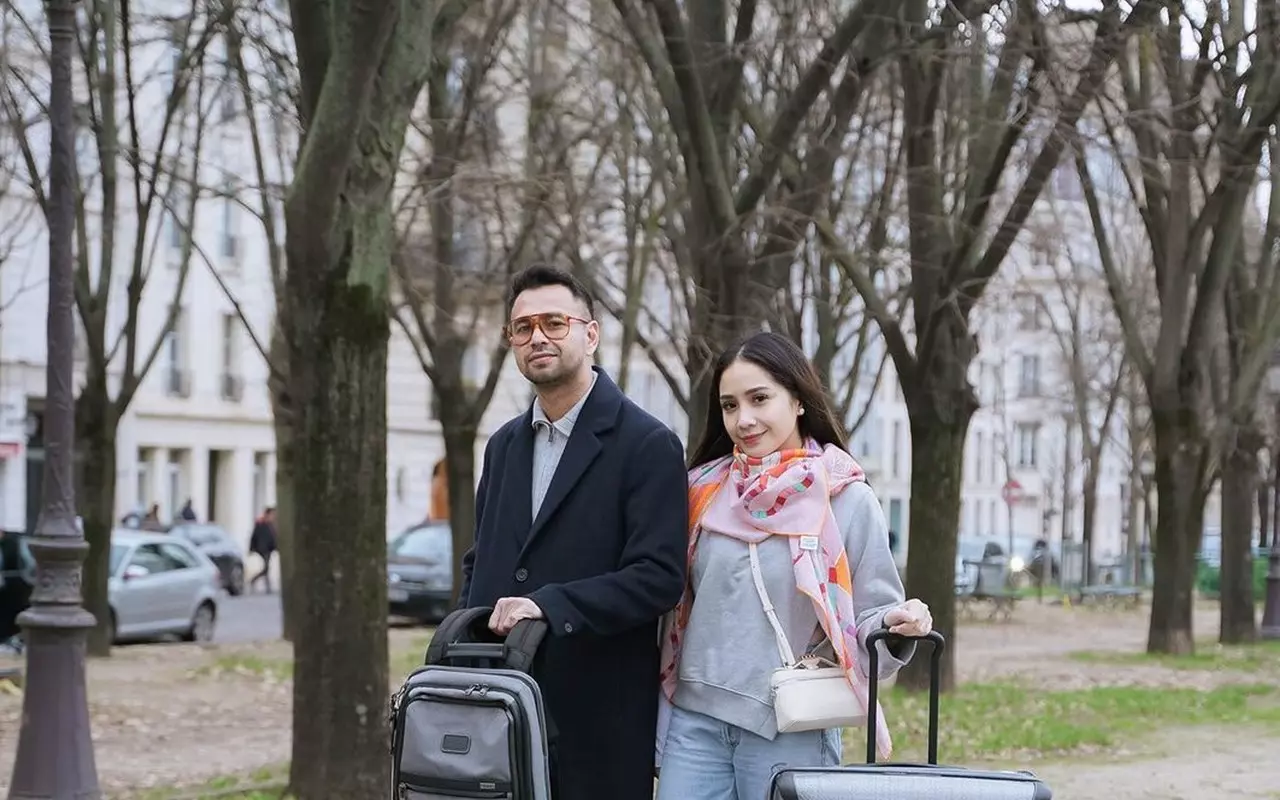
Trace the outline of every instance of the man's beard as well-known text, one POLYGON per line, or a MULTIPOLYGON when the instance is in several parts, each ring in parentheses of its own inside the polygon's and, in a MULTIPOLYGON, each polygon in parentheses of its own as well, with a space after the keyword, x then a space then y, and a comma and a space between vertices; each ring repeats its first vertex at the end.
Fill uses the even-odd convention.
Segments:
POLYGON ((554 387, 569 382, 577 372, 577 365, 566 362, 563 353, 557 354, 559 361, 556 369, 540 372, 532 371, 524 376, 533 384, 540 387, 554 387))

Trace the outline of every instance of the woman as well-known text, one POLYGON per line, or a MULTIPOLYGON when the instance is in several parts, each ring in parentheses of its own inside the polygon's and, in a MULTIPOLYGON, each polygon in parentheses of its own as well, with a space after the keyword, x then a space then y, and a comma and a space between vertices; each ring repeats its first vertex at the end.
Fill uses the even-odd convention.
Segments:
MULTIPOLYGON (((834 419, 817 374, 798 346, 778 334, 759 332, 723 353, 714 370, 704 436, 691 459, 689 581, 683 601, 667 619, 663 640, 663 722, 659 731, 660 776, 657 800, 755 800, 766 797, 773 772, 783 766, 834 766, 840 762, 840 729, 778 732, 770 681, 790 647, 795 657, 814 652, 840 664, 865 712, 867 667, 866 636, 881 627, 912 637, 928 633, 933 622, 926 606, 918 600, 903 601, 904 591, 890 551, 887 527, 879 503, 847 449, 840 424, 834 419), (765 612, 765 596, 772 604, 773 619, 765 612)), ((880 678, 894 674, 915 651, 908 642, 897 652, 880 650, 880 678)), ((887 755, 891 744, 884 728, 877 732, 881 753, 887 755)))

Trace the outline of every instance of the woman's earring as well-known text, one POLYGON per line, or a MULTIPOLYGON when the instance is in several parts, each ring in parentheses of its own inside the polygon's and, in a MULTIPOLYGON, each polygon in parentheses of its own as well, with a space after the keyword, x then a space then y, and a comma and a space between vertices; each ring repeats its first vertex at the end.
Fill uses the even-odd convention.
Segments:
POLYGON ((802 405, 798 410, 798 415, 802 415, 805 413, 805 409, 802 405))

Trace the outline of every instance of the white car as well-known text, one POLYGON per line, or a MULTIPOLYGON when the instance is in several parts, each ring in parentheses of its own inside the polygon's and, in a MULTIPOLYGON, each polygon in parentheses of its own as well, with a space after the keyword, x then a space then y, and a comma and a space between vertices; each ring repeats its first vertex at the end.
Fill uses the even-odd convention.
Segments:
POLYGON ((112 534, 108 594, 114 640, 150 639, 168 635, 178 635, 187 641, 206 642, 212 641, 223 587, 219 569, 210 559, 182 538, 167 534, 117 528, 112 534))

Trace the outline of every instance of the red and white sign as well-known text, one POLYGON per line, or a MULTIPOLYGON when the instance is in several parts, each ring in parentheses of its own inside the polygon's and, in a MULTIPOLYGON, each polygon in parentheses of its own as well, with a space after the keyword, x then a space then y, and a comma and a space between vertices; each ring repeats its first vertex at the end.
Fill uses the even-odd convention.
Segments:
POLYGON ((1015 504, 1021 500, 1024 494, 1022 485, 1016 479, 1009 479, 1002 488, 1002 497, 1005 503, 1009 505, 1015 504))

